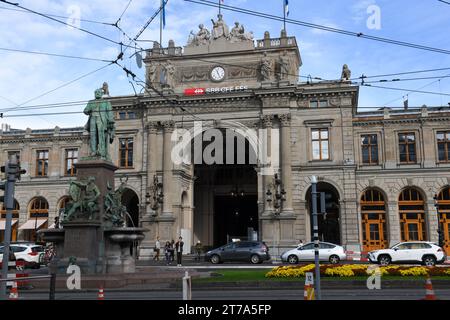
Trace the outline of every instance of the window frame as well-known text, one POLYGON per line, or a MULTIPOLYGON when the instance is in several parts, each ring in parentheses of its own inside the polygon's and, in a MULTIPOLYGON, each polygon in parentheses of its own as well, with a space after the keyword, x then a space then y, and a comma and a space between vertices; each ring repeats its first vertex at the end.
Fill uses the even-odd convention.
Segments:
POLYGON ((79 149, 77 148, 66 148, 65 151, 65 155, 64 174, 66 176, 75 176, 77 172, 76 167, 75 169, 74 164, 78 162, 79 154, 79 149), (76 151, 76 157, 69 157, 69 152, 72 151, 76 151), (68 172, 69 168, 68 167, 68 160, 72 160, 72 164, 70 170, 70 175, 68 172))
POLYGON ((331 160, 330 143, 330 129, 327 127, 319 127, 317 128, 311 128, 311 157, 313 161, 327 161, 331 160), (323 158, 322 155, 322 142, 323 142, 326 141, 327 143, 327 158, 323 158), (315 158, 314 151, 314 142, 318 142, 319 144, 319 158, 315 158), (322 139, 322 135, 320 134, 323 132, 327 132, 327 137, 326 139, 322 139), (314 136, 314 132, 318 132, 318 139, 314 139, 313 134, 314 136))
POLYGON ((119 157, 118 162, 119 168, 124 169, 130 169, 134 168, 134 138, 132 137, 123 137, 119 138, 119 157), (122 165, 122 151, 125 150, 125 156, 124 161, 125 159, 125 165, 122 165), (126 139, 125 148, 124 150, 122 147, 122 141, 126 139), (131 150, 131 165, 129 165, 129 154, 131 150), (130 139, 132 142, 132 147, 130 151, 129 147, 129 143, 130 139))
POLYGON ((399 163, 402 164, 417 164, 418 162, 417 144, 416 133, 417 132, 398 132, 397 137, 399 153, 399 163), (405 145, 406 155, 406 161, 402 161, 401 158, 401 145, 405 145), (414 154, 415 160, 413 161, 410 160, 411 156, 409 149, 410 144, 414 146, 414 154), (405 138, 409 135, 413 135, 414 139, 414 143, 410 143, 408 139, 405 138), (405 137, 404 142, 400 142, 400 136, 402 135, 405 137))
POLYGON ((437 131, 436 132, 436 137, 437 153, 437 157, 438 163, 450 163, 450 137, 448 140, 446 135, 450 135, 450 130, 439 130, 437 131), (439 147, 442 143, 444 146, 444 159, 440 159, 439 147), (444 136, 444 140, 440 142, 438 139, 438 134, 443 134, 444 136))
POLYGON ((361 161, 362 165, 368 165, 366 166, 375 165, 379 165, 380 154, 379 153, 379 138, 377 133, 361 133, 360 136, 361 157, 361 161), (364 156, 363 151, 364 153, 364 147, 368 149, 369 158, 369 162, 364 162, 364 156), (376 146, 376 153, 377 157, 376 161, 372 161, 372 148, 376 146), (365 136, 369 137, 369 144, 365 145, 363 143, 363 137, 367 137, 365 136), (372 137, 375 136, 376 138, 376 144, 372 144, 372 137))
POLYGON ((49 163, 49 149, 38 149, 40 150, 36 150, 36 159, 35 163, 36 165, 35 172, 35 176, 38 177, 48 177, 49 163), (44 170, 43 169, 42 174, 39 174, 39 163, 42 162, 44 170), (42 153, 46 154, 46 158, 40 158, 40 154, 42 153), (47 164, 47 166, 44 165, 47 164))

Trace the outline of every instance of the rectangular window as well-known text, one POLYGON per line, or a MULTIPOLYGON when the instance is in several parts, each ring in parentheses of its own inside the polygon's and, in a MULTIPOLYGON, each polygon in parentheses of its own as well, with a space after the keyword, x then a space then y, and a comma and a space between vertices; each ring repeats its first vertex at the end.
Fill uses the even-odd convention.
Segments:
POLYGON ((439 162, 446 163, 450 163, 450 131, 440 131, 438 132, 437 133, 438 155, 439 162))
POLYGON ((133 138, 120 138, 119 141, 119 166, 123 168, 128 168, 133 167, 133 138))
POLYGON ((415 134, 413 133, 399 133, 399 147, 400 163, 416 163, 417 159, 416 158, 416 149, 415 134))
POLYGON ((76 169, 74 166, 75 162, 76 164, 78 160, 78 149, 66 149, 65 152, 65 174, 69 176, 75 176, 76 174, 76 169))
POLYGON ((48 150, 38 150, 36 153, 36 176, 47 176, 48 174, 48 150))
POLYGON ((118 118, 121 120, 125 120, 126 118, 126 112, 119 112, 118 114, 118 118))
POLYGON ((328 128, 323 128, 325 129, 312 129, 311 134, 312 132, 312 148, 313 160, 329 160, 329 141, 328 128))
POLYGON ((378 164, 378 147, 377 134, 371 134, 367 135, 363 135, 361 136, 361 140, 362 160, 363 164, 374 165, 378 164))
POLYGON ((328 100, 311 100, 310 103, 310 107, 313 108, 323 107, 327 107, 329 106, 328 104, 328 100))

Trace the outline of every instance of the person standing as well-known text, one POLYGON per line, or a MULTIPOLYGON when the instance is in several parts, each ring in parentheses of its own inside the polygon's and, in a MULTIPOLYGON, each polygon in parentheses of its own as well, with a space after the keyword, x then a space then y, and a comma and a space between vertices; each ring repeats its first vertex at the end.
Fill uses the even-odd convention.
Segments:
POLYGON ((203 249, 200 240, 198 240, 196 245, 195 248, 196 255, 195 258, 196 261, 200 261, 201 259, 201 254, 203 249))
POLYGON ((168 241, 167 240, 164 247, 165 253, 166 264, 169 265, 171 264, 171 243, 168 241))
POLYGON ((170 261, 174 261, 174 257, 175 253, 174 255, 175 249, 175 242, 172 238, 170 245, 170 261))
POLYGON ((154 249, 155 253, 154 260, 160 261, 159 260, 161 246, 160 241, 158 236, 157 239, 155 243, 155 247, 154 249))
POLYGON ((182 238, 181 235, 175 245, 177 257, 177 266, 182 266, 182 258, 184 242, 183 243, 182 238))

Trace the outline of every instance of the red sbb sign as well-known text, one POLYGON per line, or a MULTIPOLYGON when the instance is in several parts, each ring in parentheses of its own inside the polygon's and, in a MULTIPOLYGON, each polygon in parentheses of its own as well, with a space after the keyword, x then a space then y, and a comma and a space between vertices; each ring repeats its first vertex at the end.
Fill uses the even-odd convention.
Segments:
POLYGON ((206 93, 206 89, 204 88, 189 88, 184 90, 184 95, 188 96, 203 95, 206 93))

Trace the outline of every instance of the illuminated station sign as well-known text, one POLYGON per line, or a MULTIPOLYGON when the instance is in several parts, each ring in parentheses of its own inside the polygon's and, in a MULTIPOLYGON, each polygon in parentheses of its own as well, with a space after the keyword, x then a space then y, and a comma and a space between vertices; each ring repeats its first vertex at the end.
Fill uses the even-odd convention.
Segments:
POLYGON ((243 91, 248 89, 248 86, 235 86, 233 87, 228 87, 208 88, 189 88, 184 90, 184 95, 187 96, 193 96, 211 94, 225 93, 229 93, 239 91, 243 91))

